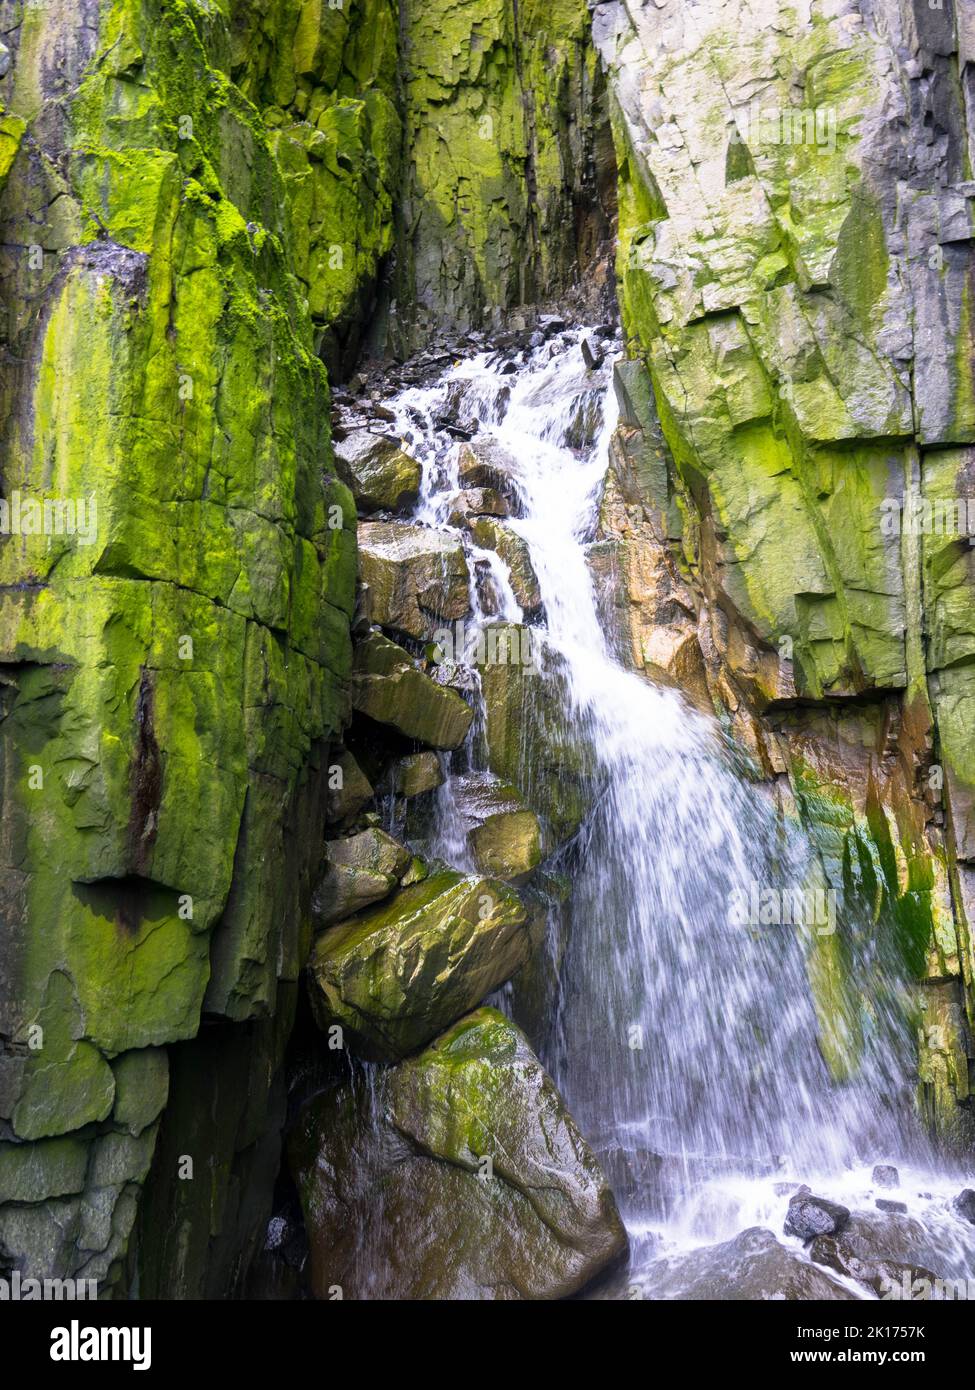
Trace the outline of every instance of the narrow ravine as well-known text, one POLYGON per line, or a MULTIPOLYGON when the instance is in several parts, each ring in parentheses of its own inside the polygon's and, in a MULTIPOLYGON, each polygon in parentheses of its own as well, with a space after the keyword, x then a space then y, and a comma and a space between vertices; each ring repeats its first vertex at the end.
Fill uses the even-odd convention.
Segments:
MULTIPOLYGON (((936 1245, 942 1268, 964 1277, 975 1261, 973 1230, 950 1208, 961 1174, 936 1152, 916 1119, 910 1090, 914 1061, 906 980, 875 945, 851 964, 852 975, 867 993, 872 1029, 850 1081, 834 1085, 821 1053, 805 960, 814 936, 837 929, 832 918, 791 925, 738 923, 732 905, 770 887, 783 892, 815 881, 813 852, 796 825, 783 820, 742 772, 742 761, 714 722, 696 712, 680 694, 623 668, 588 563, 617 412, 613 382, 614 344, 580 328, 525 352, 513 371, 510 354, 487 352, 453 365, 433 386, 407 389, 392 402, 397 429, 425 469, 414 521, 462 535, 473 575, 472 613, 462 633, 470 668, 485 662, 484 631, 526 621, 507 564, 470 536, 477 525, 457 514, 464 491, 455 429, 441 422, 462 417, 473 438, 467 449, 508 470, 505 489, 513 514, 503 523, 526 543, 542 601, 532 629, 537 702, 559 700, 566 748, 584 750, 587 814, 575 834, 554 853, 572 879, 567 902, 552 911, 560 976, 557 1023, 546 1061, 611 1177, 632 1241, 629 1281, 646 1282, 646 1297, 680 1297, 701 1273, 701 1251, 714 1246, 716 1268, 741 1256, 734 1239, 755 1226, 782 1232, 790 1200, 801 1184, 862 1214, 885 1240, 877 1197, 908 1217, 915 1258, 936 1245), (890 1191, 875 1182, 877 1163, 897 1169, 890 1191)), ((452 756, 425 854, 464 867, 464 781, 493 767, 482 684, 473 680, 476 724, 466 747, 452 756)), ((531 800, 530 748, 521 788, 531 800)), ((903 1230, 890 1238, 904 1256, 903 1230)), ((798 1255, 803 1242, 782 1237, 798 1255)))

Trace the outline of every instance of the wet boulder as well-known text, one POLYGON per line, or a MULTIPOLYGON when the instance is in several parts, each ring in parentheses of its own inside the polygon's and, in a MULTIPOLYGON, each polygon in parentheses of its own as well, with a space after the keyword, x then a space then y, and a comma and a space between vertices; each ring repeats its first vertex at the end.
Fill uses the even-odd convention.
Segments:
POLYGON ((956 1214, 973 1225, 975 1225, 975 1189, 967 1188, 961 1191, 953 1201, 952 1206, 956 1214))
POLYGON ((373 787, 354 756, 348 750, 343 750, 330 761, 328 776, 327 819, 330 824, 339 825, 355 817, 372 799, 374 794, 373 787))
POLYGON ((527 959, 531 949, 525 908, 515 892, 497 880, 444 869, 397 893, 392 899, 324 932, 315 943, 309 964, 312 1008, 323 1031, 340 1024, 353 1052, 370 1060, 396 1061, 425 1044, 511 977, 527 959))
POLYGON ((374 631, 357 645, 351 682, 351 699, 354 710, 380 724, 389 726, 405 736, 435 748, 457 748, 464 742, 473 720, 473 710, 455 691, 434 681, 420 669, 406 650, 374 631))
POLYGON ((807 1192, 799 1192, 790 1200, 784 1228, 785 1233, 808 1242, 821 1235, 832 1235, 841 1231, 851 1216, 848 1208, 807 1192))
POLYGON ((900 1179, 898 1169, 891 1165, 878 1164, 873 1167, 871 1179, 874 1185, 886 1189, 897 1188, 900 1184, 900 1179))
POLYGON ((469 523, 469 528, 475 544, 482 548, 495 551, 508 569, 512 587, 517 601, 528 617, 535 616, 542 609, 542 598, 539 583, 531 561, 529 546, 526 541, 509 526, 493 517, 482 516, 469 523))
POLYGON ((305 1212, 310 1241, 312 1289, 317 1297, 326 1299, 338 1285, 346 1299, 556 1299, 577 1292, 626 1253, 626 1235, 606 1179, 556 1089, 515 1024, 493 1009, 480 1009, 457 1022, 421 1054, 380 1075, 372 1105, 367 1087, 343 1087, 313 1099, 300 1114, 289 1142, 289 1156, 305 1212))
POLYGON ((880 1254, 869 1244, 865 1247, 858 1239, 857 1217, 849 1231, 838 1235, 817 1236, 809 1248, 810 1257, 817 1263, 859 1283, 879 1298, 904 1297, 924 1299, 927 1289, 933 1293, 937 1277, 928 1267, 915 1261, 905 1261, 880 1254))
POLYGON ((473 773, 455 778, 451 788, 459 827, 466 830, 467 841, 479 871, 516 884, 523 883, 542 860, 541 826, 537 816, 528 807, 516 789, 490 774, 473 773))
POLYGON ((395 795, 410 799, 436 789, 445 781, 439 758, 434 752, 426 750, 415 754, 408 755, 396 761, 391 770, 392 789, 395 795))
POLYGON ((535 639, 530 627, 500 622, 485 626, 483 652, 477 657, 485 708, 485 738, 489 768, 505 782, 517 784, 527 804, 549 823, 557 840, 566 839, 577 830, 591 803, 592 750, 574 731, 564 713, 568 696, 561 658, 535 639))
POLYGON ((361 833, 326 842, 324 871, 312 897, 312 914, 316 927, 324 927, 339 921, 388 896, 393 890, 411 863, 412 856, 409 850, 379 828, 371 827, 361 833))
POLYGON ((882 1283, 892 1279, 900 1289, 906 1272, 914 1279, 950 1279, 966 1273, 968 1262, 964 1251, 957 1248, 936 1225, 930 1227, 913 1216, 897 1213, 855 1211, 840 1232, 815 1238, 809 1247, 810 1258, 871 1287, 883 1297, 882 1283))
POLYGON ((494 489, 482 487, 464 489, 457 493, 451 500, 450 524, 459 527, 465 525, 470 518, 483 516, 506 517, 512 514, 512 505, 507 499, 494 489))
POLYGON ((708 1301, 854 1300, 857 1296, 826 1271, 812 1264, 793 1249, 783 1246, 770 1230, 753 1226, 731 1240, 668 1258, 652 1265, 639 1281, 646 1298, 673 1300, 708 1301))
POLYGON ((456 535, 426 527, 402 523, 377 521, 361 523, 358 532, 359 575, 362 585, 363 612, 367 620, 422 640, 432 637, 444 622, 464 618, 469 610, 469 575, 463 548, 456 535))
POLYGON ((487 437, 481 436, 459 446, 458 453, 458 477, 462 489, 487 488, 501 495, 517 510, 519 502, 517 480, 520 470, 517 460, 497 442, 487 437))
POLYGON ((396 440, 388 436, 363 429, 353 431, 334 445, 336 472, 351 491, 358 508, 364 512, 384 511, 401 512, 413 506, 418 498, 422 475, 419 463, 403 451, 396 440))

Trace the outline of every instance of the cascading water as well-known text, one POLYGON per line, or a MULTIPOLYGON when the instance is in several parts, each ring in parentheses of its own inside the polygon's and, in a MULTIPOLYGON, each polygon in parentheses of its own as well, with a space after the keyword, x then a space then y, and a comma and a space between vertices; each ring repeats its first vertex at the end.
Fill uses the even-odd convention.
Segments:
MULTIPOLYGON (((831 1081, 819 1045, 805 957, 828 920, 807 927, 734 925, 729 904, 759 888, 802 889, 816 868, 806 842, 738 771, 716 724, 619 663, 601 620, 588 559, 616 416, 610 351, 598 369, 588 365, 578 330, 525 354, 516 371, 499 355, 485 354, 458 364, 431 388, 405 390, 393 403, 399 430, 425 465, 417 521, 447 527, 459 487, 455 440, 437 424, 452 407, 511 456, 520 514, 506 523, 526 541, 543 599, 538 682, 557 669, 565 741, 586 752, 592 807, 571 849, 572 891, 556 927, 564 940, 558 1043, 547 1059, 579 1123, 606 1162, 634 1243, 637 1267, 661 1254, 726 1239, 752 1224, 781 1231, 791 1185, 802 1180, 852 1206, 869 1206, 870 1163, 894 1159, 901 1167, 901 1197, 943 1250, 954 1274, 975 1273, 975 1237, 948 1210, 958 1180, 939 1165, 913 1117, 909 1080, 914 1063, 897 969, 874 944, 860 971, 869 1028, 854 1079, 839 1087, 831 1081)), ((468 640, 488 621, 524 618, 503 562, 462 532, 477 576, 468 640)), ((462 864, 455 809, 456 782, 449 778, 442 790, 433 852, 462 864)), ((455 761, 455 774, 465 773, 484 741, 476 735, 455 761)))

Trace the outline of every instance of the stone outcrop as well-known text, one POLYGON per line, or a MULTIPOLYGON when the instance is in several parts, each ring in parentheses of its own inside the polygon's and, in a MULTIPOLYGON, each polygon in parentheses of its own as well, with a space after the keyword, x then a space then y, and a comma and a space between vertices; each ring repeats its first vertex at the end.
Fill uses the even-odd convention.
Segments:
POLYGON ((589 11, 585 0, 471 0, 460 7, 451 0, 406 0, 403 6, 407 161, 397 275, 398 320, 394 337, 404 357, 439 332, 489 327, 505 311, 562 297, 585 280, 596 305, 610 287, 610 242, 615 191, 612 151, 598 62, 589 40, 589 11))
POLYGON ((396 1061, 419 1048, 508 979, 528 957, 530 945, 524 907, 515 893, 499 881, 444 869, 397 894, 390 903, 374 908, 324 932, 316 941, 309 964, 311 1001, 319 1026, 325 1031, 338 1024, 353 1052, 370 1060, 396 1061))
POLYGON ((357 646, 352 684, 352 701, 355 711, 379 724, 390 726, 404 736, 438 748, 450 749, 459 746, 467 736, 473 719, 473 710, 454 690, 438 684, 418 666, 403 648, 374 632, 357 646))
MULTIPOLYGON (((0 1159, 13 1176, 0 1211, 0 1265, 37 1275, 98 1277, 105 1292, 134 1273, 126 1254, 166 1095, 166 1048, 195 1038, 203 1012, 229 1028, 275 1017, 282 989, 296 981, 308 948, 308 902, 321 839, 330 744, 347 720, 355 573, 355 505, 329 468, 328 387, 319 352, 337 362, 353 341, 393 234, 391 190, 399 155, 399 119, 391 100, 397 62, 396 8, 385 0, 353 0, 341 10, 286 0, 263 27, 256 6, 141 3, 28 4, 6 6, 0 93, 0 272, 5 310, 0 328, 0 427, 6 521, 0 545, 4 895, 0 972, 0 1159), (9 525, 14 498, 58 505, 48 525, 9 525), (147 1115, 133 1105, 143 1071, 147 1115)), ((168 1102, 184 1116, 214 1112, 220 1069, 177 1067, 168 1102)), ((249 1087, 273 1171, 280 1131, 266 1111, 273 1065, 243 1050, 254 1066, 249 1087)), ((214 1201, 220 1201, 231 1172, 211 1152, 214 1201)), ((194 1280, 211 1278, 204 1215, 194 1280)), ((271 1200, 268 1180, 257 1184, 253 1222, 271 1200)), ((160 1192, 182 1187, 158 1158, 160 1192)), ((154 1288, 164 1293, 173 1263, 154 1269, 154 1288)), ((233 1133, 209 1137, 234 1151, 233 1133)))
POLYGON ((376 1110, 370 1112, 367 1091, 344 1086, 311 1101, 301 1113, 290 1141, 290 1156, 309 1227, 313 1291, 327 1299, 338 1285, 345 1298, 551 1299, 576 1292, 625 1253, 626 1237, 605 1178, 552 1083, 517 1028, 495 1010, 481 1009, 458 1022, 423 1052, 385 1074, 378 1083, 376 1110), (405 1219, 412 1234, 407 1242, 398 1233, 405 1219))
MULTIPOLYGON (((617 371, 621 416, 593 566, 607 586, 604 603, 623 622, 622 653, 635 667, 680 684, 699 707, 716 710, 817 843, 828 882, 842 889, 845 863, 866 864, 863 901, 881 937, 922 983, 921 1102, 943 1130, 962 1133, 970 1099, 975 973, 971 926, 972 652, 975 582, 968 538, 955 523, 972 492, 972 332, 967 310, 973 261, 972 46, 964 7, 898 0, 801 7, 787 14, 767 0, 659 1, 651 6, 597 4, 592 30, 607 73, 619 175, 618 276, 630 360, 617 371)), ((838 1076, 852 1064, 847 1040, 858 1035, 860 1004, 844 981, 841 940, 816 951, 809 972, 824 1028, 824 1050, 838 1076)))

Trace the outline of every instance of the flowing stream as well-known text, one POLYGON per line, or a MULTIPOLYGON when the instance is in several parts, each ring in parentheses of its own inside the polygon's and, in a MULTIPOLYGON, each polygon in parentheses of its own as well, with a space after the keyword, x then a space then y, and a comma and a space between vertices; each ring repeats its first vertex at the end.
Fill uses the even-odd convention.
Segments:
MULTIPOLYGON (((655 1260, 729 1239, 751 1225, 765 1225, 780 1235, 791 1190, 798 1181, 849 1206, 873 1210, 876 1195, 902 1200, 957 1274, 975 1274, 974 1232, 949 1211, 960 1180, 930 1147, 914 1117, 911 1093, 915 1046, 903 1018, 904 983, 875 941, 864 959, 852 962, 870 1026, 854 1078, 834 1085, 821 1054, 806 962, 818 933, 836 925, 738 925, 730 904, 766 888, 803 889, 817 870, 808 843, 748 778, 715 722, 694 711, 679 694, 625 668, 616 654, 617 635, 606 630, 588 561, 616 417, 611 344, 597 368, 587 366, 577 329, 521 355, 514 371, 504 354, 485 354, 459 363, 432 387, 407 389, 393 402, 399 431, 425 465, 416 521, 448 527, 459 485, 456 440, 440 423, 452 411, 511 455, 520 513, 507 523, 527 542, 544 603, 534 634, 545 655, 536 680, 557 669, 565 739, 587 755, 592 808, 563 861, 571 868, 572 892, 551 926, 562 946, 557 1033, 543 1057, 609 1173, 631 1236, 634 1269, 651 1279, 655 1260), (873 1163, 897 1164, 900 1189, 878 1195, 870 1186, 873 1163)), ((476 588, 469 639, 485 621, 524 619, 506 568, 495 552, 478 548, 463 530, 476 588)), ((433 851, 456 864, 464 859, 451 806, 457 783, 450 777, 443 788, 433 851)), ((456 775, 485 764, 481 720, 467 749, 453 758, 456 775)))

